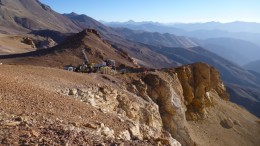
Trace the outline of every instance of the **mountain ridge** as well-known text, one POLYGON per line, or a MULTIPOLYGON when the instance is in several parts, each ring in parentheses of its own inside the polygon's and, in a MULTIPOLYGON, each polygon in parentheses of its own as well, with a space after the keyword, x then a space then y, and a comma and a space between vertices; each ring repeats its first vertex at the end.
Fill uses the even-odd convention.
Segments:
POLYGON ((65 17, 54 11, 48 6, 44 4, 37 0, 24 0, 16 1, 2 0, 1 2, 2 4, 0 8, 0 17, 4 31, 2 32, 9 33, 13 33, 11 32, 19 33, 19 31, 24 32, 28 32, 32 30, 46 29, 57 30, 55 31, 66 32, 77 32, 81 29, 80 28, 71 22, 71 20, 65 17))
POLYGON ((86 51, 91 62, 101 62, 108 57, 116 59, 116 57, 119 64, 119 60, 126 65, 130 66, 134 66, 133 62, 129 61, 128 56, 124 56, 114 49, 107 43, 100 38, 100 36, 93 32, 92 33, 92 29, 86 29, 79 33, 69 37, 59 45, 49 49, 41 50, 20 54, 16 54, 10 55, 0 56, 0 59, 11 59, 11 62, 15 62, 17 64, 30 64, 40 66, 47 66, 63 68, 66 65, 72 64, 76 66, 84 62, 84 58, 82 55, 82 49, 86 50, 86 51), (127 57, 123 59, 123 57, 127 57), (106 51, 111 50, 108 52, 106 51))
POLYGON ((199 44, 208 50, 213 52, 225 58, 226 59, 238 64, 242 66, 252 61, 260 59, 260 55, 259 57, 260 51, 260 46, 254 44, 250 42, 238 39, 226 38, 210 38, 212 39, 207 39, 202 41, 197 44, 199 44))
MULTIPOLYGON (((127 36, 123 36, 114 31, 114 30, 99 23, 93 19, 85 15, 79 15, 75 13, 72 13, 74 18, 70 21, 75 25, 80 23, 82 25, 76 27, 82 28, 90 26, 90 27, 97 28, 98 31, 101 30, 100 35, 112 46, 113 50, 122 50, 128 53, 130 57, 132 57, 139 65, 144 66, 151 68, 156 68, 171 67, 183 64, 189 64, 198 61, 203 61, 207 60, 204 55, 198 55, 204 53, 204 49, 197 48, 197 50, 181 48, 179 48, 180 54, 175 55, 175 57, 169 57, 170 54, 161 52, 162 50, 159 51, 157 50, 164 46, 153 46, 145 44, 133 42, 128 40, 127 36), (201 59, 189 60, 189 58, 185 57, 186 53, 205 58, 201 59), (77 18, 80 17, 81 23, 77 18), (182 62, 177 60, 181 58, 182 62), (184 54, 180 53, 186 51, 184 54)), ((228 71, 227 67, 224 67, 227 72, 221 73, 224 78, 223 74, 229 74, 229 76, 235 76, 237 75, 243 80, 239 82, 246 82, 253 87, 258 87, 253 79, 254 75, 242 70, 238 67, 234 67, 240 71, 240 74, 233 71, 228 71), (246 73, 249 77, 242 77, 241 75, 245 75, 246 73)), ((210 64, 216 67, 217 66, 221 66, 217 60, 215 63, 210 64)), ((78 57, 77 64, 82 63, 82 58, 78 57)), ((73 57, 66 63, 68 64, 74 61, 73 57)), ((230 79, 226 78, 230 81, 237 83, 236 79, 230 79)), ((60 68, 66 64, 59 63, 60 68)), ((218 59, 223 60, 223 57, 218 59)), ((51 65, 51 60, 48 64, 51 65)), ((214 57, 216 55, 213 55, 213 59, 214 57)), ((38 62, 40 64, 42 63, 38 62)))
POLYGON ((257 60, 255 61, 250 62, 242 67, 246 68, 244 69, 255 71, 259 73, 260 73, 260 60, 257 60))
MULTIPOLYGON (((208 29, 202 25, 206 24, 205 25, 208 23, 182 24, 183 23, 177 24, 164 24, 152 22, 133 22, 129 24, 126 22, 127 23, 122 22, 116 23, 110 23, 102 22, 105 24, 112 27, 123 27, 135 30, 142 30, 151 32, 168 33, 174 34, 180 36, 185 36, 192 37, 200 39, 206 39, 220 37, 227 37, 231 38, 244 40, 260 45, 259 41, 260 39, 260 32, 256 33, 255 31, 240 31, 244 28, 248 28, 256 31, 255 27, 249 27, 244 26, 240 28, 242 29, 236 29, 239 31, 231 31, 229 30, 234 28, 230 26, 230 29, 221 29, 221 27, 213 27, 212 29, 208 29), (186 24, 187 26, 191 25, 191 27, 194 25, 199 27, 195 29, 185 29, 186 24), (180 27, 177 26, 179 25, 180 27)), ((252 25, 257 25, 257 29, 258 28, 260 27, 260 23, 252 23, 252 25)), ((210 25, 213 22, 209 22, 210 25)), ((221 25, 225 25, 225 22, 224 24, 221 25)))
MULTIPOLYGON (((129 25, 129 24, 138 26, 150 24, 150 25, 159 26, 165 26, 165 28, 178 29, 181 31, 191 31, 204 29, 208 30, 212 30, 216 29, 221 30, 233 32, 243 32, 254 33, 260 33, 260 32, 257 31, 257 32, 255 30, 260 27, 260 23, 254 22, 235 21, 231 22, 217 22, 213 21, 209 22, 193 22, 181 23, 183 22, 172 23, 168 22, 168 23, 155 22, 151 21, 144 21, 138 22, 131 20, 124 22, 116 22, 118 21, 110 22, 100 20, 101 23, 107 24, 107 25, 116 27, 121 26, 125 26, 129 25)), ((165 33, 167 32, 163 32, 161 33, 165 33)))
POLYGON ((139 145, 148 146, 152 145, 179 146, 200 146, 216 145, 253 146, 258 144, 260 140, 258 136, 260 131, 259 111, 260 99, 259 87, 260 77, 258 73, 245 70, 239 66, 199 46, 189 47, 181 44, 183 38, 172 35, 145 32, 147 41, 131 40, 130 37, 100 23, 90 17, 73 13, 62 15, 54 11, 37 0, 19 0, 14 1, 0 0, 9 8, 7 12, 14 18, 16 13, 12 11, 10 4, 17 7, 17 11, 26 9, 26 13, 35 10, 36 14, 32 13, 26 17, 20 15, 16 21, 4 19, 8 23, 16 25, 14 30, 55 40, 59 44, 50 48, 20 54, 0 55, 0 100, 1 104, 0 121, 0 145, 139 145), (90 73, 82 73, 64 70, 64 66, 69 65, 77 66, 83 63, 86 53, 90 63, 98 64, 107 59, 112 59, 116 61, 116 69, 115 74, 90 73), (172 40, 178 47, 172 47, 151 43, 158 38, 169 38, 164 44, 172 40), (58 24, 46 24, 49 20, 44 21, 51 14, 56 15, 51 18, 64 24, 57 27, 58 24), (40 25, 33 19, 40 15, 36 12, 45 12, 46 16, 41 18, 45 23, 40 25), (233 103, 228 99, 248 109, 251 113, 233 103), (230 98, 227 89, 230 93, 230 98))

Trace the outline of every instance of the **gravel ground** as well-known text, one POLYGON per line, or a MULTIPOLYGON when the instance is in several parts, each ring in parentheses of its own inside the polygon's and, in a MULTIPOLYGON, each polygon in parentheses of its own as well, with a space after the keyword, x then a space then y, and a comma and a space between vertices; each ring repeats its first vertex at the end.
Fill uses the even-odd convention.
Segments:
POLYGON ((123 143, 126 145, 150 145, 154 142, 138 141, 121 141, 98 136, 95 135, 95 129, 85 126, 90 124, 99 127, 101 123, 114 130, 116 136, 119 132, 129 128, 129 122, 120 120, 116 115, 102 112, 92 107, 73 98, 59 94, 58 90, 67 87, 84 87, 109 82, 101 77, 97 74, 84 74, 69 72, 57 69, 45 68, 29 66, 1 65, 0 68, 0 102, 0 145, 83 145, 118 145, 123 143))

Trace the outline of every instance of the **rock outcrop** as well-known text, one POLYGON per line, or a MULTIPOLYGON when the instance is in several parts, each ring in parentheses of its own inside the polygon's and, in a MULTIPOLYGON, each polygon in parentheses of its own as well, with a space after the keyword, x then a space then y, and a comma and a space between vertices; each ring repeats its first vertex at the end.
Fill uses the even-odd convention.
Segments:
POLYGON ((228 97, 216 70, 205 64, 198 63, 173 69, 156 70, 136 73, 117 74, 112 76, 95 73, 85 74, 70 72, 58 69, 40 67, 12 65, 1 65, 0 79, 1 91, 0 98, 1 102, 0 119, 0 145, 16 145, 20 144, 25 145, 41 145, 45 144, 50 145, 123 145, 136 145, 179 146, 181 142, 183 146, 202 145, 257 145, 260 139, 255 135, 259 135, 259 122, 257 118, 241 108, 227 101, 228 97), (191 111, 197 118, 187 120, 191 111), (203 100, 199 105, 195 104, 196 98, 203 100), (189 92, 194 96, 190 99, 184 92, 189 92), (190 76, 185 80, 181 77, 190 76), (184 73, 183 69, 190 70, 184 73))
POLYGON ((185 113, 186 109, 183 103, 184 99, 182 92, 181 84, 180 83, 177 76, 169 76, 168 74, 164 73, 159 73, 155 74, 150 74, 146 75, 143 79, 147 86, 147 91, 146 89, 147 94, 152 100, 154 102, 159 106, 159 111, 163 122, 163 126, 166 130, 172 134, 172 136, 182 143, 184 145, 194 145, 194 144, 190 138, 185 128, 185 113))
POLYGON ((210 94, 218 94, 223 100, 228 100, 228 95, 217 70, 204 63, 197 63, 190 65, 184 66, 174 69, 166 69, 162 71, 152 73, 144 74, 139 78, 132 81, 128 88, 130 92, 134 93, 149 102, 155 103, 158 106, 164 129, 171 133, 171 135, 179 141, 184 145, 196 145, 190 137, 186 125, 186 120, 201 120, 207 117, 207 107, 214 105, 214 99, 211 98, 210 94))
MULTIPOLYGON (((163 130, 163 124, 162 119, 160 115, 159 110, 157 105, 153 103, 144 101, 137 96, 130 93, 120 91, 110 86, 102 86, 98 85, 87 88, 76 89, 74 88, 60 91, 60 93, 71 96, 84 102, 91 105, 99 110, 104 113, 112 113, 117 114, 119 119, 122 121, 128 121, 132 123, 129 130, 123 132, 116 136, 121 139, 128 140, 138 140, 151 139, 156 140, 161 143, 169 143, 165 145, 178 145, 180 144, 163 130), (165 137, 165 140, 157 140, 161 137, 165 137)), ((101 134, 106 136, 113 137, 113 129, 108 128, 104 127, 99 130, 101 130, 101 134)), ((88 125, 92 127, 94 126, 88 125)))
MULTIPOLYGON (((192 139, 187 128, 187 120, 201 120, 207 118, 208 108, 214 104, 214 100, 210 94, 216 94, 224 100, 228 100, 228 95, 217 71, 212 67, 203 63, 197 63, 190 65, 184 66, 174 69, 168 69, 152 72, 138 73, 134 73, 127 78, 126 84, 122 84, 120 90, 116 89, 112 86, 103 86, 99 85, 86 88, 69 89, 62 91, 62 93, 76 98, 98 109, 104 113, 112 113, 117 114, 119 118, 123 121, 127 120, 132 122, 131 128, 127 131, 123 131, 118 137, 125 139, 136 139, 140 140, 147 139, 159 139, 165 132, 169 132, 171 136, 179 141, 183 145, 191 146, 196 144, 192 139)), ((107 128, 103 129, 106 135, 112 135, 108 133, 114 133, 107 128)), ((167 142, 171 141, 168 136, 167 142)), ((124 77, 119 75, 118 78, 122 78, 124 77)))
POLYGON ((52 39, 48 37, 46 38, 42 37, 40 38, 39 36, 38 38, 34 40, 35 44, 35 45, 37 48, 38 49, 45 49, 53 47, 57 45, 57 43, 52 39))
POLYGON ((207 114, 207 110, 206 108, 214 104, 212 99, 210 98, 210 94, 215 93, 217 93, 222 99, 227 100, 229 99, 229 95, 227 93, 223 83, 220 78, 220 75, 218 71, 212 67, 204 63, 194 63, 196 64, 185 66, 183 66, 175 69, 174 72, 177 73, 179 79, 181 83, 183 89, 183 93, 185 100, 185 104, 187 108, 186 115, 187 120, 197 120, 206 118, 207 114))
POLYGON ((95 34, 97 37, 101 38, 101 37, 97 30, 93 29, 87 29, 87 33, 88 32, 95 34))
POLYGON ((28 36, 21 38, 21 43, 23 43, 27 45, 29 45, 32 47, 30 48, 39 49, 37 50, 41 49, 45 49, 53 47, 57 45, 57 43, 52 39, 48 37, 35 36, 31 35, 32 36, 28 36))
POLYGON ((26 37, 24 37, 22 41, 22 43, 29 45, 33 48, 36 48, 35 44, 32 38, 26 37))

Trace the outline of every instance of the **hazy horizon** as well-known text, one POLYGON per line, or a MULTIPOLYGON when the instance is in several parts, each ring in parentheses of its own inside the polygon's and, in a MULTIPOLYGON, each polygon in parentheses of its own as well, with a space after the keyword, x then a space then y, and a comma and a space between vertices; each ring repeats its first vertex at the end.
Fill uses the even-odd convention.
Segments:
POLYGON ((260 5, 260 1, 256 0, 231 0, 227 1, 225 0, 211 1, 199 0, 195 1, 191 0, 182 1, 176 0, 165 0, 161 1, 155 0, 127 0, 123 1, 119 0, 97 0, 93 1, 87 0, 62 1, 44 0, 40 0, 41 2, 50 6, 56 11, 60 13, 69 13, 74 12, 80 14, 84 14, 89 16, 97 20, 102 20, 108 22, 125 22, 131 20, 138 22, 146 21, 150 21, 164 23, 202 23, 215 21, 216 22, 227 23, 236 21, 251 22, 255 22, 260 23, 260 9, 258 8, 260 5))
POLYGON ((101 22, 104 21, 102 22, 113 23, 124 23, 134 21, 132 22, 139 23, 147 23, 145 22, 150 23, 158 23, 167 25, 168 24, 192 24, 207 23, 219 23, 223 24, 234 23, 238 22, 249 23, 255 23, 260 24, 260 22, 256 22, 242 21, 236 21, 224 22, 216 21, 212 21, 198 22, 200 21, 194 22, 165 22, 149 21, 150 20, 146 21, 137 21, 133 20, 123 21, 111 21, 97 20, 101 22))

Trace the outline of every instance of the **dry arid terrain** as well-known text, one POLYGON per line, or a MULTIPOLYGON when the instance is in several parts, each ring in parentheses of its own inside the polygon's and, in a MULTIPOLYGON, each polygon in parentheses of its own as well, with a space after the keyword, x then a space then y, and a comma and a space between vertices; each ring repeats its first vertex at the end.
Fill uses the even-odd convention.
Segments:
POLYGON ((33 51, 36 49, 34 48, 30 45, 23 43, 22 44, 23 37, 19 36, 11 35, 0 34, 0 54, 3 55, 7 54, 22 53, 33 51))
POLYGON ((240 66, 197 45, 199 40, 171 34, 164 34, 126 29, 109 27, 88 16, 74 13, 66 14, 60 14, 38 0, 0 0, 0 146, 79 146, 195 146, 260 146, 260 122, 259 118, 260 92, 260 75, 255 72, 245 70, 240 66), (106 73, 112 70, 114 73, 106 73), (106 74, 100 73, 105 70, 106 74))
MULTIPOLYGON (((104 79, 98 74, 85 74, 70 72, 62 70, 48 68, 27 66, 17 66, 1 65, 0 92, 1 90, 0 98, 1 102, 0 113, 0 141, 1 145, 33 145, 37 144, 42 145, 103 145, 107 143, 112 145, 124 143, 127 145, 154 145, 163 140, 158 139, 141 141, 140 140, 130 141, 130 133, 123 134, 122 138, 119 138, 119 134, 129 129, 134 126, 132 121, 113 113, 108 113, 102 110, 102 107, 96 108, 86 103, 81 100, 64 94, 66 89, 80 89, 95 88, 112 85, 111 83, 104 79), (114 139, 116 135, 118 139, 114 139)), ((119 88, 117 84, 115 91, 119 88)), ((135 133, 132 134, 134 140, 135 133)))
MULTIPOLYGON (((200 145, 204 146, 211 145, 246 145, 256 146, 260 141, 259 139, 260 129, 259 119, 243 109, 232 103, 219 97, 218 93, 214 91, 210 96, 213 105, 206 108, 207 113, 199 113, 206 116, 202 118, 204 119, 187 121, 181 114, 185 108, 175 107, 171 105, 167 105, 165 101, 179 99, 184 103, 187 98, 181 99, 180 95, 173 95, 182 93, 180 82, 175 76, 170 77, 172 81, 171 85, 166 80, 171 73, 166 74, 162 71, 143 73, 134 73, 120 74, 113 76, 105 75, 94 73, 89 74, 70 72, 64 70, 45 67, 41 67, 22 65, 0 65, 0 82, 0 99, 1 103, 0 112, 0 141, 1 145, 108 145, 178 145, 178 142, 171 138, 168 132, 175 138, 179 139, 183 145, 200 145), (177 87, 160 86, 160 90, 165 91, 166 95, 162 95, 155 89, 149 92, 149 88, 156 88, 156 85, 152 85, 154 81, 146 82, 152 76, 170 86, 176 85, 177 87), (162 111, 163 107, 171 107, 170 111, 162 111), (147 85, 145 93, 141 92, 145 84, 147 85), (167 123, 172 124, 172 127, 167 127, 167 123), (167 93, 169 89, 175 91, 167 93), (141 91, 135 94, 135 90, 141 91), (164 115, 169 120, 164 119, 164 115), (183 125, 179 127, 181 121, 183 125), (162 99, 153 99, 157 97, 162 99)), ((184 106, 182 102, 177 104, 184 106)))
POLYGON ((190 126, 188 126, 191 131, 192 138, 197 140, 198 145, 207 146, 217 146, 221 145, 225 146, 234 145, 258 145, 259 141, 260 130, 259 119, 254 116, 244 109, 233 103, 221 100, 215 97, 216 101, 216 106, 215 106, 209 110, 209 117, 202 121, 194 121, 188 122, 190 126), (224 124, 223 120, 229 120, 233 121, 233 126, 229 127, 224 124))

